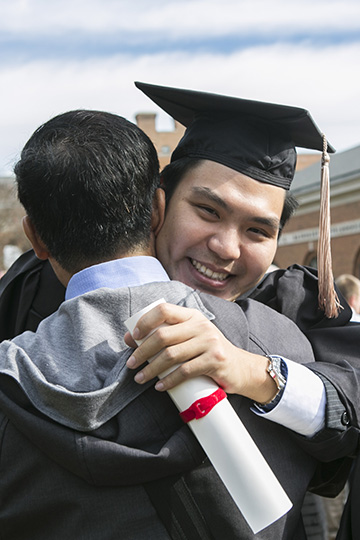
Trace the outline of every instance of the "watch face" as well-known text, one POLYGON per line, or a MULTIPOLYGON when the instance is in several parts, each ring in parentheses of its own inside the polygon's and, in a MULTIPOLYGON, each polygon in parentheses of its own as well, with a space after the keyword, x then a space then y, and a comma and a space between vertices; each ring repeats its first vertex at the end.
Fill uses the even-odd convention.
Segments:
POLYGON ((286 383, 286 379, 283 374, 282 371, 282 365, 283 361, 281 357, 275 356, 269 356, 269 361, 268 372, 275 382, 279 391, 283 389, 284 388, 286 383))

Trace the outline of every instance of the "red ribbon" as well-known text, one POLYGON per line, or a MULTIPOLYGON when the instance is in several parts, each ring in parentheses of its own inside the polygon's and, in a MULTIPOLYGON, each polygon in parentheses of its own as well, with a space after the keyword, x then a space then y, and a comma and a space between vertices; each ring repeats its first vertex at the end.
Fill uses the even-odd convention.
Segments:
POLYGON ((189 408, 184 411, 180 413, 180 416, 185 423, 187 423, 195 419, 199 419, 207 415, 211 411, 214 406, 222 400, 227 397, 226 393, 223 389, 219 388, 215 392, 208 396, 199 399, 192 404, 189 408))

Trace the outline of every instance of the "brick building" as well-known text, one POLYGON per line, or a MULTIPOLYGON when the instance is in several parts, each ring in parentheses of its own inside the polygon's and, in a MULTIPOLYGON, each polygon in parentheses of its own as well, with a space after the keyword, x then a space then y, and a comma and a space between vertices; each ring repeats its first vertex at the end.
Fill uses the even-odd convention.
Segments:
POLYGON ((164 168, 169 162, 172 153, 183 134, 185 129, 180 123, 174 120, 174 131, 156 131, 156 113, 140 113, 136 115, 136 122, 139 128, 141 128, 148 136, 152 141, 158 153, 160 165, 160 169, 164 168))
MULTIPOLYGON (((351 273, 360 278, 360 145, 346 151, 330 156, 331 220, 331 238, 333 266, 334 277, 344 273, 351 273)), ((316 266, 316 257, 318 230, 320 191, 320 161, 296 173, 291 190, 299 202, 299 207, 295 215, 286 226, 280 240, 274 263, 282 268, 294 263, 316 266)))

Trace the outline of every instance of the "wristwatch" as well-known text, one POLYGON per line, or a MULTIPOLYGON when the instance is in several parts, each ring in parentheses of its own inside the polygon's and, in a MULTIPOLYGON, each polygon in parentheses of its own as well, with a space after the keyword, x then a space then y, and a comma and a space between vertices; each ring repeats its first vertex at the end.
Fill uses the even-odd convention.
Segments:
POLYGON ((284 389, 286 382, 286 378, 283 376, 281 366, 282 362, 282 358, 278 356, 272 355, 267 355, 268 361, 269 359, 269 364, 267 368, 267 371, 271 377, 275 382, 277 386, 278 392, 284 389))
POLYGON ((264 403, 256 403, 260 408, 269 410, 277 404, 281 397, 283 392, 286 385, 287 367, 285 363, 281 357, 276 355, 266 355, 269 361, 269 364, 267 368, 267 371, 272 379, 275 381, 277 388, 277 392, 275 396, 268 402, 264 403))

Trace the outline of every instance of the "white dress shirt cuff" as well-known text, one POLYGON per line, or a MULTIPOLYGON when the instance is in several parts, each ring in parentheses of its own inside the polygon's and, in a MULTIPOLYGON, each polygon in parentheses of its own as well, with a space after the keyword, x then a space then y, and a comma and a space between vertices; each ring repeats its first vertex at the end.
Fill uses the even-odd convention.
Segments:
POLYGON ((288 369, 287 382, 282 396, 278 404, 270 412, 262 412, 257 408, 252 408, 253 412, 305 436, 312 437, 325 426, 325 416, 326 396, 324 384, 316 374, 303 365, 297 363, 287 359, 283 359, 286 363, 288 369))

